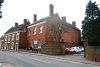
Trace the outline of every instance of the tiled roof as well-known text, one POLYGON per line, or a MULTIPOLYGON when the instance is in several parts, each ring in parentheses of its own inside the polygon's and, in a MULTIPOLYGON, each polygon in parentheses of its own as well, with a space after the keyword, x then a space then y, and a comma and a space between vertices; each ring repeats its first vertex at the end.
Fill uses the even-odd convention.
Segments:
POLYGON ((1 36, 0 40, 3 40, 4 38, 4 36, 1 36))
MULTIPOLYGON (((67 28, 72 28, 78 30, 80 30, 75 26, 74 26, 71 24, 67 22, 61 21, 63 20, 59 17, 58 13, 54 14, 53 17, 57 20, 58 20, 63 23, 63 25, 67 28)), ((38 20, 32 24, 30 25, 32 25, 45 21, 47 21, 50 16, 46 16, 48 17, 43 18, 39 20, 38 20)))
POLYGON ((21 25, 16 26, 18 27, 13 27, 9 29, 6 33, 8 33, 18 31, 23 29, 24 25, 25 24, 21 24, 21 25))
MULTIPOLYGON (((33 23, 34 24, 36 24, 47 20, 50 16, 46 16, 48 17, 45 17, 41 19, 40 19, 33 23)), ((59 15, 57 14, 57 13, 53 15, 55 16, 59 15)))
POLYGON ((7 33, 9 33, 22 30, 26 27, 29 26, 30 22, 28 20, 26 23, 27 18, 26 21, 24 18, 24 23, 20 25, 10 28, 6 33, 5 31, 5 35, 7 33))
POLYGON ((72 28, 78 30, 80 30, 75 26, 74 26, 71 24, 67 22, 66 21, 65 26, 68 28, 72 28))

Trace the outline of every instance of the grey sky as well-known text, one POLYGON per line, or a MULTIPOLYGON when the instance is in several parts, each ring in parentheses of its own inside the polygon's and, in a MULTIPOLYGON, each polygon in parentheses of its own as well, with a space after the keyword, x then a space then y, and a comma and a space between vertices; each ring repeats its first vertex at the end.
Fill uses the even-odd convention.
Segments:
MULTIPOLYGON (((86 4, 87 4, 89 0, 5 0, 5 2, 3 3, 2 10, 3 12, 2 15, 3 13, 3 17, 4 18, 0 19, 0 36, 4 34, 4 32, 5 32, 10 28, 13 26, 14 26, 15 22, 18 22, 18 24, 22 24, 23 22, 23 20, 24 18, 29 19, 30 22, 33 23, 33 14, 35 13, 37 14, 37 18, 39 19, 45 17, 49 15, 49 4, 53 4, 54 6, 54 12, 59 14, 61 16, 59 17, 66 16, 66 18, 67 22, 71 23, 72 21, 76 21, 77 25, 78 28, 81 29, 81 22, 84 18, 85 15, 84 14, 86 6, 86 4)), ((100 0, 92 0, 93 2, 96 1, 98 5, 99 3, 100 5, 100 0)))

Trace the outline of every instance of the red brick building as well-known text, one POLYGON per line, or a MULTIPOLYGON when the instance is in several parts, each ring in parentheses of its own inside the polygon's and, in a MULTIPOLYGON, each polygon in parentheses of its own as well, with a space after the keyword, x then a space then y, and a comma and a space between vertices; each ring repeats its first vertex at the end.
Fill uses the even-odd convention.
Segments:
POLYGON ((24 23, 20 25, 17 24, 19 23, 15 23, 15 26, 9 29, 4 35, 4 49, 11 50, 9 49, 13 50, 16 50, 17 52, 18 48, 27 48, 27 28, 26 30, 27 26, 31 23, 26 19, 24 19, 24 23))
POLYGON ((66 17, 64 17, 61 19, 57 13, 55 15, 54 12, 54 7, 51 3, 50 8, 50 12, 48 17, 43 18, 39 20, 37 20, 37 16, 35 13, 34 15, 33 19, 34 17, 34 22, 29 26, 27 28, 27 40, 29 47, 38 48, 36 47, 41 47, 42 44, 46 43, 47 39, 48 32, 49 34, 50 32, 51 31, 47 31, 49 26, 48 23, 51 23, 52 20, 55 24, 57 22, 58 23, 62 23, 63 25, 66 29, 66 30, 62 36, 63 41, 67 44, 65 45, 72 45, 70 46, 78 45, 81 39, 80 38, 80 31, 76 26, 76 22, 72 22, 72 24, 71 24, 67 22, 66 21, 66 17))

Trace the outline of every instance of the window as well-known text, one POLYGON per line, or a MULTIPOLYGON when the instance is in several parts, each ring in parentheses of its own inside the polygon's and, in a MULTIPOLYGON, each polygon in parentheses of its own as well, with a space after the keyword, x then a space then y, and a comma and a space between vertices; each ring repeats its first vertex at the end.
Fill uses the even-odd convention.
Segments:
POLYGON ((8 41, 10 41, 10 35, 8 35, 8 41))
POLYGON ((7 34, 5 37, 5 41, 7 41, 7 34))
POLYGON ((36 33, 36 27, 34 27, 34 36, 36 33))
POLYGON ((14 40, 14 34, 12 34, 12 40, 14 40))
POLYGON ((41 24, 40 29, 40 33, 44 32, 43 31, 43 26, 41 24))
POLYGON ((19 40, 19 33, 17 33, 16 36, 16 40, 19 40))

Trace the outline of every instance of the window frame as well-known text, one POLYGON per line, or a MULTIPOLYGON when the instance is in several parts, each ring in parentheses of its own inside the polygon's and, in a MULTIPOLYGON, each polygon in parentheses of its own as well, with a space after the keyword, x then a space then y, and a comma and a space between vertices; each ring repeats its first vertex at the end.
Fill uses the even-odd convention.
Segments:
POLYGON ((19 33, 16 33, 16 40, 19 40, 19 33))
POLYGON ((33 29, 35 30, 33 30, 33 34, 36 35, 37 30, 35 25, 33 29))
POLYGON ((43 25, 41 25, 40 24, 39 33, 43 33, 43 25))

